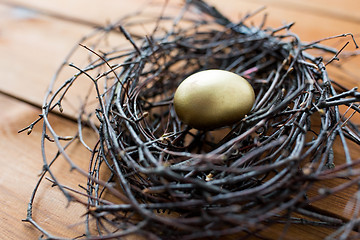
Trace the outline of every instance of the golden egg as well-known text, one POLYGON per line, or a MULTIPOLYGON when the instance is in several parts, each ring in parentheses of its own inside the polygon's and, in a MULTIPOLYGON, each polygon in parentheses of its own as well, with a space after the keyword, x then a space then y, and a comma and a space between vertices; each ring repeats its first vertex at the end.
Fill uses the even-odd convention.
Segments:
POLYGON ((245 79, 238 75, 229 71, 212 69, 198 72, 187 77, 178 87, 174 96, 174 105, 175 111, 179 119, 188 125, 197 129, 209 130, 233 124, 241 120, 251 109, 255 100, 255 96, 253 88, 245 79))

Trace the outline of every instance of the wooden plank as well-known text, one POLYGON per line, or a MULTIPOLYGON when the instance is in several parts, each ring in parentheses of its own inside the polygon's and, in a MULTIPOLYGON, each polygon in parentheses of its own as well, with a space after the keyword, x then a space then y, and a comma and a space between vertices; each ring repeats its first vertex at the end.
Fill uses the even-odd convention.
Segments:
MULTIPOLYGON (((258 235, 260 235, 258 239, 268 239, 299 240, 315 240, 324 239, 332 233, 333 233, 334 229, 329 228, 312 226, 297 224, 292 224, 288 226, 284 229, 284 225, 282 224, 280 225, 274 225, 267 229, 263 232, 258 235)), ((350 235, 356 235, 353 231, 350 235)))
POLYGON ((0 91, 11 95, 28 102, 41 106, 46 89, 57 67, 61 64, 64 57, 69 50, 77 41, 82 36, 90 31, 91 28, 60 21, 55 21, 48 17, 42 16, 29 10, 0 6, 0 27, 1 31, 0 38, 0 50, 1 54, 0 69, 2 76, 0 91))
MULTIPOLYGON (((272 0, 271 1, 265 0, 225 0, 220 2, 215 0, 208 0, 208 2, 216 7, 232 19, 236 20, 248 13, 256 10, 264 6, 269 14, 268 19, 270 26, 282 24, 284 22, 295 22, 294 31, 307 41, 314 40, 319 36, 325 37, 337 34, 349 32, 359 33, 358 26, 360 19, 358 15, 359 1, 349 0, 340 2, 336 1, 328 1, 324 0, 320 1, 272 0), (347 22, 347 24, 342 23, 347 22)), ((85 0, 80 0, 75 2, 68 0, 60 1, 62 0, 50 1, 43 0, 35 1, 28 1, 24 0, 10 1, 2 0, 0 2, 37 9, 41 12, 80 20, 91 23, 101 25, 118 20, 121 17, 137 10, 141 10, 155 6, 161 6, 164 2, 160 0, 133 0, 131 4, 114 0, 104 2, 100 0, 96 0, 89 2, 85 0), (86 6, 86 12, 80 10, 86 6)), ((182 2, 179 0, 171 0, 167 10, 180 7, 182 2)))
MULTIPOLYGON (((11 6, 0 5, 0 26, 1 30, 0 41, 0 51, 3 57, 0 60, 0 70, 3 74, 3 79, 7 79, 0 86, 0 92, 2 92, 37 106, 42 106, 47 87, 56 71, 72 48, 77 45, 79 41, 83 36, 93 32, 93 28, 78 22, 71 22, 68 18, 65 22, 62 18, 56 17, 51 17, 36 10, 11 6)), ((88 90, 92 84, 89 78, 76 81, 76 86, 64 101, 64 114, 74 117, 77 116, 78 111, 88 90)), ((89 55, 95 56, 88 51, 79 47, 79 53, 71 58, 68 62, 74 62, 77 66, 82 67, 88 63, 89 55)), ((68 67, 61 73, 60 80, 54 88, 55 89, 65 81, 73 76, 78 71, 73 68, 68 67)), ((128 42, 122 34, 114 34, 105 44, 114 41, 117 45, 123 43, 128 42)), ((128 14, 127 8, 119 8, 118 17, 128 14)), ((98 47, 97 51, 105 49, 98 47)), ((145 37, 146 30, 142 29, 145 37)))
MULTIPOLYGON (((320 209, 323 209, 341 218, 349 220, 358 214, 355 210, 354 206, 354 202, 358 193, 359 189, 356 183, 351 186, 342 188, 342 190, 325 197, 319 201, 314 201, 311 205, 320 209)), ((348 183, 356 177, 352 177, 344 179, 339 177, 330 180, 326 180, 320 181, 314 184, 313 188, 308 192, 310 199, 316 196, 320 195, 324 192, 333 191, 330 189, 335 189, 348 183)), ((345 163, 345 158, 343 148, 341 143, 339 139, 337 139, 334 145, 334 162, 335 166, 339 166, 345 163)), ((360 155, 360 150, 359 146, 352 142, 347 141, 348 146, 350 150, 350 154, 353 160, 358 160, 360 155)), ((360 123, 359 118, 354 123, 360 123)), ((359 169, 359 166, 355 166, 354 169, 359 169)))
POLYGON ((315 15, 320 16, 325 18, 340 19, 359 24, 360 22, 360 17, 358 11, 360 5, 359 1, 353 0, 342 0, 341 2, 337 1, 319 0, 315 1, 307 0, 297 1, 299 0, 273 0, 269 1, 263 0, 240 0, 243 1, 257 3, 268 5, 281 9, 289 10, 293 10, 301 12, 305 15, 315 15))
MULTIPOLYGON (((38 176, 42 168, 42 160, 40 146, 41 125, 34 128, 32 134, 28 136, 25 134, 19 134, 16 132, 31 120, 36 118, 40 110, 29 105, 0 94, 0 108, 3 111, 0 117, 2 123, 0 129, 0 163, 2 171, 0 178, 0 221, 1 225, 0 230, 0 236, 4 239, 37 239, 41 234, 28 224, 21 221, 26 218, 26 213, 27 203, 30 198, 32 190, 35 186, 38 176)), ((44 227, 49 228, 51 233, 64 237, 76 236, 83 232, 83 226, 75 224, 82 221, 82 216, 85 212, 84 208, 78 204, 72 203, 68 206, 67 200, 62 195, 56 187, 52 188, 50 182, 45 181, 38 191, 34 206, 34 218, 44 227)), ((86 185, 86 178, 74 171, 70 172, 70 165, 63 159, 59 159, 55 164, 54 172, 59 178, 62 183, 79 189, 76 184, 81 184, 86 185)), ((77 147, 76 151, 70 151, 70 155, 78 165, 86 170, 88 165, 89 153, 77 147)), ((76 130, 76 124, 54 116, 52 120, 56 128, 60 128, 70 135, 76 130)), ((49 156, 56 153, 56 148, 53 144, 48 146, 50 151, 49 156)), ((88 143, 91 145, 91 137, 87 136, 88 143)))
MULTIPOLYGON (((234 19, 238 19, 243 16, 248 12, 252 12, 262 7, 266 9, 251 19, 251 20, 258 23, 262 20, 263 13, 268 13, 266 26, 277 27, 285 23, 295 22, 295 24, 290 30, 298 35, 303 41, 311 41, 339 34, 351 32, 355 34, 359 34, 359 23, 349 21, 335 15, 323 15, 319 14, 315 11, 305 11, 306 8, 313 9, 315 1, 287 1, 273 0, 269 1, 263 0, 249 0, 229 1, 229 4, 219 4, 214 0, 208 2, 211 2, 221 10, 226 13, 234 19), (299 7, 300 4, 303 7, 299 7)), ((329 9, 335 9, 340 12, 348 12, 347 5, 341 2, 329 1, 333 3, 329 9)))
MULTIPOLYGON (((116 20, 124 13, 129 13, 136 10, 140 10, 155 4, 163 4, 163 1, 155 0, 134 0, 129 4, 123 1, 111 0, 104 2, 100 0, 94 0, 90 2, 85 0, 79 0, 75 2, 70 0, 57 0, 51 1, 41 0, 35 1, 17 0, 13 1, 5 0, 1 0, 0 2, 13 5, 24 6, 36 9, 45 12, 57 14, 74 19, 77 18, 89 23, 106 24, 107 22, 116 20), (86 6, 86 12, 80 10, 86 6)), ((358 10, 360 6, 358 1, 354 0, 334 1, 321 0, 317 1, 306 0, 302 1, 294 0, 240 0, 236 1, 232 0, 224 0, 220 2, 215 0, 208 0, 207 2, 211 3, 226 12, 237 10, 236 16, 249 10, 254 6, 258 7, 262 5, 271 8, 275 8, 285 10, 284 12, 299 12, 308 15, 317 15, 323 18, 332 18, 345 20, 349 22, 360 23, 360 18, 358 14, 358 10)), ((171 0, 169 4, 181 4, 180 0, 171 0)), ((289 14, 284 14, 280 17, 288 17, 289 14)), ((287 20, 286 18, 282 20, 287 20)))
MULTIPOLYGON (((0 203, 7 207, 0 210, 1 221, 0 235, 10 239, 35 239, 41 234, 28 224, 20 221, 26 218, 26 208, 33 188, 42 167, 42 160, 40 148, 41 125, 35 127, 30 135, 22 134, 17 134, 17 130, 21 129, 28 121, 36 118, 40 110, 0 94, 0 109, 6 109, 1 117, 0 133, 2 137, 0 141, 0 164, 5 170, 0 177, 0 203)), ((67 207, 67 201, 57 188, 51 188, 51 183, 45 181, 38 192, 34 207, 34 219, 40 223, 46 230, 55 235, 63 237, 73 237, 81 235, 84 231, 82 222, 85 209, 81 205, 72 203, 67 207)), ((75 172, 69 172, 69 164, 63 159, 59 159, 53 169, 54 173, 64 185, 78 189, 77 184, 86 185, 86 179, 75 172)), ((292 225, 288 230, 285 239, 300 239, 308 234, 308 239, 317 239, 325 237, 331 233, 333 229, 311 227, 300 225, 292 225)), ((51 120, 55 130, 59 129, 66 135, 72 135, 77 128, 75 123, 53 116, 51 120)), ((82 168, 87 169, 89 153, 82 148, 76 147, 70 151, 70 157, 82 168)), ((259 235, 269 239, 275 239, 282 234, 283 226, 279 225, 267 229, 259 235)), ((50 153, 56 153, 57 149, 52 145, 48 145, 50 153)), ((91 138, 87 135, 87 143, 91 146, 91 138)), ((237 239, 230 236, 229 239, 237 239)))
MULTIPOLYGON (((0 86, 0 92, 7 94, 36 106, 42 106, 45 93, 52 78, 58 68, 63 62, 68 53, 79 41, 83 36, 93 32, 93 28, 83 24, 73 23, 50 17, 28 9, 0 5, 0 50, 1 54, 0 63, 0 71, 4 80, 0 86)), ((74 117, 78 115, 77 114, 89 87, 93 83, 88 79, 84 79, 76 82, 75 86, 72 91, 64 101, 64 114, 74 117)), ((74 62, 81 67, 88 62, 89 51, 80 48, 80 53, 72 57, 69 61, 74 62)), ((73 68, 68 67, 63 72, 57 85, 55 85, 55 89, 68 79, 78 72, 73 68)), ((120 33, 114 41, 118 43, 127 41, 120 33)))
MULTIPOLYGON (((35 127, 30 135, 16 133, 31 119, 35 119, 39 113, 39 109, 0 94, 0 109, 6 109, 0 117, 2 124, 0 128, 0 164, 4 170, 0 176, 0 200, 1 206, 7 206, 0 209, 0 235, 5 239, 13 240, 22 239, 37 239, 41 234, 27 223, 20 221, 26 218, 27 203, 42 167, 42 160, 40 148, 41 125, 35 127)), ((43 227, 53 235, 71 238, 78 236, 84 233, 83 216, 85 210, 83 206, 73 203, 68 206, 68 202, 56 187, 51 187, 51 183, 45 181, 38 191, 34 206, 34 218, 43 227)), ((332 233, 333 229, 292 224, 283 239, 300 240, 305 238, 311 240, 321 239, 332 233)), ((59 159, 53 169, 54 173, 64 185, 78 189, 77 184, 86 185, 86 179, 75 172, 69 172, 69 164, 63 159, 59 159)), ((51 120, 54 127, 69 135, 76 131, 76 124, 70 121, 52 115, 51 120)), ((81 167, 87 169, 89 153, 79 146, 69 151, 72 159, 81 167)), ((273 225, 258 235, 265 239, 277 239, 282 235, 283 225, 273 225)), ((56 146, 48 145, 50 152, 56 153, 56 146)), ((225 239, 238 239, 235 235, 225 239)), ((87 135, 89 145, 93 144, 87 135)), ((130 239, 139 239, 137 236, 130 239)))
MULTIPOLYGON (((66 55, 82 36, 91 32, 91 28, 66 21, 58 20, 42 15, 38 12, 23 8, 1 6, 0 11, 0 25, 1 29, 0 42, 0 51, 3 56, 0 60, 0 70, 3 74, 3 79, 6 79, 0 87, 1 91, 39 106, 42 105, 45 89, 54 73, 66 55)), ((293 31, 308 41, 342 33, 358 31, 358 24, 350 23, 337 18, 332 19, 314 15, 305 15, 295 9, 285 10, 269 4, 271 6, 265 11, 269 13, 268 26, 278 27, 282 25, 284 21, 289 22, 296 21, 293 31)), ((214 1, 209 1, 235 20, 239 19, 247 12, 257 10, 262 4, 242 1, 229 1, 227 5, 214 1)), ((106 4, 102 7, 98 5, 99 1, 95 0, 93 4, 86 4, 86 10, 75 16, 87 20, 84 16, 90 15, 95 11, 103 16, 98 19, 104 19, 108 16, 116 15, 118 18, 128 13, 129 9, 125 8, 119 3, 111 8, 106 4), (113 9, 118 9, 115 15, 107 12, 113 9)), ((61 4, 57 1, 25 1, 30 5, 40 6, 39 2, 47 2, 42 6, 45 10, 59 13, 74 14, 75 8, 70 8, 72 2, 68 1, 61 4)), ((360 64, 360 57, 347 64, 347 71, 355 78, 360 75, 360 68, 356 67, 360 64)), ((262 18, 262 13, 250 19, 258 24, 262 18)), ((333 42, 334 47, 341 48, 344 42, 333 42)), ((79 97, 77 96, 69 102, 79 102, 79 97)), ((134 6, 138 5, 140 0, 134 0, 134 6)), ((357 80, 350 80, 353 86, 357 80)), ((344 5, 339 4, 339 9, 344 5)))
POLYGON ((0 0, 0 3, 15 7, 22 7, 36 10, 36 12, 50 15, 73 22, 77 21, 83 24, 94 25, 105 25, 111 22, 119 20, 119 18, 131 13, 143 10, 145 8, 150 7, 154 4, 153 1, 145 0, 132 0, 130 5, 128 1, 122 0, 110 0, 106 1, 96 0, 89 1, 83 0, 76 1, 66 0, 56 0, 52 1, 40 0, 35 1, 17 0, 0 0))

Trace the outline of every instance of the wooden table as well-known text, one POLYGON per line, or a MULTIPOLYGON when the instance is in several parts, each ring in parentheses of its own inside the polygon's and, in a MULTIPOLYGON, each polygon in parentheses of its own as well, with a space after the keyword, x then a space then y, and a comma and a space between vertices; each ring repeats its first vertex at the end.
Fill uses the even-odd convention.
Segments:
MULTIPOLYGON (((150 3, 146 0, 94 0, 90 1, 82 0, 73 1, 69 0, 0 0, 0 118, 1 122, 0 129, 0 239, 37 239, 41 234, 27 223, 20 221, 26 217, 27 204, 42 167, 42 158, 40 148, 41 127, 35 127, 31 135, 19 134, 16 132, 35 120, 40 113, 46 89, 55 71, 72 46, 84 35, 90 32, 94 26, 103 25, 150 3)), ((220 1, 210 0, 222 11, 236 20, 241 18, 245 13, 253 11, 262 6, 267 6, 268 19, 267 25, 276 27, 289 22, 296 22, 292 30, 304 40, 309 41, 344 33, 352 32, 360 44, 360 2, 356 0, 315 0, 224 0, 220 1)), ((82 226, 78 223, 85 209, 76 204, 67 205, 66 199, 49 182, 42 186, 38 193, 36 202, 37 212, 33 215, 42 225, 55 235, 66 237, 73 237, 82 232, 82 226)), ((318 203, 316 207, 347 219, 351 215, 346 207, 349 199, 353 197, 354 189, 348 189, 328 200, 318 203)), ((288 239, 321 239, 330 234, 332 230, 310 227, 298 227, 290 230, 288 239)), ((347 86, 359 86, 360 78, 360 60, 359 56, 346 64, 346 69, 353 77, 337 79, 347 86)), ((65 184, 73 185, 81 182, 81 176, 73 172, 69 174, 69 165, 64 161, 57 164, 56 172, 63 180, 65 184)), ((53 115, 55 126, 70 131, 76 126, 76 122, 53 115)), ((275 228, 270 230, 266 238, 275 240, 280 232, 275 228)), ((86 152, 78 152, 74 149, 79 160, 86 156, 86 152)), ((262 15, 252 18, 255 22, 261 20, 262 15)), ((79 162, 86 170, 86 163, 79 162)), ((339 43, 334 47, 340 47, 339 43)))

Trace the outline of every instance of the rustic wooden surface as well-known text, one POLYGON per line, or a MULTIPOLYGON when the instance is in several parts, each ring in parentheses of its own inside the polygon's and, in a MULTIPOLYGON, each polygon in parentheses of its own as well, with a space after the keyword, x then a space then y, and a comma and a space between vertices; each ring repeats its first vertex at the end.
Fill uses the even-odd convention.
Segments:
MULTIPOLYGON (((0 0, 0 122, 0 239, 37 239, 41 234, 28 224, 21 222, 26 216, 27 203, 42 167, 40 144, 41 127, 36 127, 31 135, 17 134, 18 130, 24 127, 37 117, 41 110, 44 94, 52 76, 71 47, 85 34, 91 31, 94 26, 103 25, 150 3, 150 0, 94 0, 90 1, 82 0, 73 1, 69 0, 0 0)), ((211 0, 219 9, 236 20, 241 18, 244 14, 255 10, 262 6, 267 6, 268 19, 267 25, 276 27, 289 22, 296 22, 292 31, 299 35, 303 40, 310 41, 338 34, 352 32, 360 43, 360 2, 356 0, 337 1, 333 0, 225 0, 219 1, 211 0)), ((75 237, 83 231, 79 217, 84 213, 84 209, 74 203, 68 206, 65 198, 49 183, 42 186, 37 196, 36 206, 38 210, 33 216, 52 233, 64 237, 75 237)), ((314 206, 346 219, 350 218, 352 213, 347 204, 353 197, 355 189, 350 188, 325 201, 318 203, 314 206)), ((342 72, 333 72, 343 84, 350 87, 359 86, 360 80, 360 60, 358 56, 346 64, 345 71, 351 74, 344 77, 342 72)), ((289 233, 292 239, 321 239, 330 234, 332 230, 310 227, 291 227, 289 233)), ((57 163, 56 173, 70 186, 78 184, 82 177, 78 174, 69 172, 69 165, 65 161, 57 163)), ((53 116, 55 126, 71 133, 76 123, 53 116)), ((86 162, 80 160, 89 158, 86 152, 75 149, 71 150, 80 165, 86 169, 86 162)), ((266 231, 266 238, 277 239, 281 234, 281 228, 274 227, 266 231)), ((332 46, 340 48, 344 41, 329 42, 332 46)), ((338 184, 346 180, 341 180, 325 184, 332 186, 338 184)), ((256 16, 253 21, 259 21, 262 17, 256 16)), ((354 149, 356 155, 359 149, 354 149)))

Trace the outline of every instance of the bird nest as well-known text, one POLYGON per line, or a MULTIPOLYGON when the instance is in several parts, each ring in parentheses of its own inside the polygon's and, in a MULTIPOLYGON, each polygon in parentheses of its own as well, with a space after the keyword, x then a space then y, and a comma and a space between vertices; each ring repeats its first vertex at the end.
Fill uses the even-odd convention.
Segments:
MULTIPOLYGON (((280 224, 286 229, 290 224, 304 224, 339 229, 330 236, 345 234, 355 225, 355 220, 345 220, 313 207, 315 202, 357 183, 359 159, 353 159, 350 145, 360 144, 360 130, 350 119, 359 113, 360 94, 355 89, 347 89, 328 77, 327 65, 336 60, 343 49, 337 50, 321 45, 322 40, 305 43, 289 30, 292 24, 276 28, 265 28, 263 23, 258 26, 246 25, 247 16, 239 22, 232 22, 213 7, 202 1, 196 0, 186 2, 178 15, 169 18, 164 10, 153 22, 155 28, 145 36, 138 35, 134 29, 144 24, 144 21, 131 22, 131 16, 97 31, 82 39, 70 56, 76 51, 88 54, 88 63, 82 67, 65 60, 50 86, 40 118, 26 128, 29 132, 42 118, 44 125, 43 142, 55 142, 59 150, 51 162, 46 161, 39 185, 46 174, 70 201, 78 201, 87 208, 87 225, 91 219, 97 223, 95 232, 88 230, 83 237, 98 239, 108 239, 134 234, 153 239, 193 239, 231 235, 245 238, 259 235, 270 226, 280 224), (180 121, 175 113, 172 100, 178 85, 189 75, 205 69, 225 69, 244 77, 253 87, 256 97, 252 110, 240 121, 231 126, 209 131, 193 129, 180 121), (93 87, 83 97, 83 104, 79 112, 78 129, 74 136, 64 137, 60 130, 54 130, 49 114, 61 110, 78 79, 86 79, 93 87), (81 191, 68 188, 58 180, 52 170, 52 163, 61 156, 69 162, 71 167, 87 177, 85 190, 81 191), (78 167, 67 153, 69 146, 80 142, 91 154, 91 158, 81 160, 89 162, 90 168, 85 171, 78 167), (354 179, 332 188, 314 190, 319 182, 346 176, 354 179), (84 129, 90 129, 96 137, 96 142, 92 147, 85 143, 84 129), (75 74, 64 81, 60 76, 66 67, 75 70, 75 74), (111 40, 111 33, 126 40, 127 46, 111 40), (313 49, 324 53, 316 57, 308 52, 313 49), (334 144, 342 146, 343 154, 334 151, 334 144), (116 201, 107 200, 105 193, 115 196, 116 201), (88 201, 80 201, 78 195, 85 195, 88 201), (101 171, 108 173, 108 179, 102 178, 101 171)), ((36 188, 29 205, 27 220, 51 239, 50 234, 32 218, 32 209, 36 188)), ((352 38, 351 33, 332 38, 352 38)))

